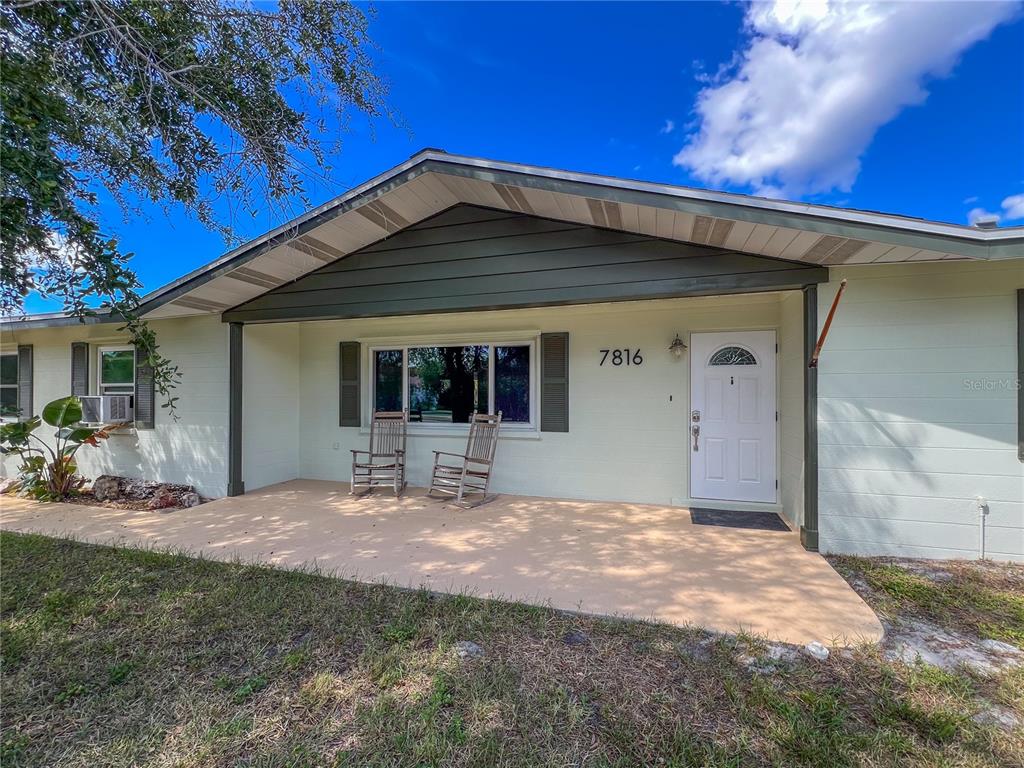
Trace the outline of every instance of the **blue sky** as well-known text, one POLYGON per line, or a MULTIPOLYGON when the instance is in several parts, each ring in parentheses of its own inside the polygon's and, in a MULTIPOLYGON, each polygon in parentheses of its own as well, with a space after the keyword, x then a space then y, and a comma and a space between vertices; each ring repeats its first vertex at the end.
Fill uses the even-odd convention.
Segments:
MULTIPOLYGON (((592 4, 388 3, 379 4, 371 28, 380 73, 391 83, 389 103, 402 116, 404 128, 356 116, 334 165, 332 186, 311 182, 308 195, 317 204, 387 169, 428 145, 457 153, 655 181, 762 194, 967 224, 969 211, 999 214, 1004 224, 1024 224, 1024 176, 1024 18, 1019 4, 864 6, 846 10, 815 4, 794 14, 792 6, 713 3, 592 4)), ((179 211, 148 207, 144 219, 126 220, 109 201, 100 208, 106 229, 120 238, 148 292, 221 255, 227 244, 179 211)), ((281 211, 239 223, 238 235, 247 240, 282 222, 281 211)), ((27 311, 56 308, 32 296, 27 311)))

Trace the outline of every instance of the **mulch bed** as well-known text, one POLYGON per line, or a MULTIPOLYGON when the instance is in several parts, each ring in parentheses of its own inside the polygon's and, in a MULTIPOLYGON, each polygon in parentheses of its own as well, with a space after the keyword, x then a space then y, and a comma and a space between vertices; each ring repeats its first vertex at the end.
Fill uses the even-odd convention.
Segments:
MULTIPOLYGON (((89 491, 83 491, 76 495, 65 498, 64 503, 86 506, 91 506, 115 509, 141 511, 150 511, 148 507, 148 500, 144 499, 135 500, 129 499, 107 500, 99 500, 89 491)), ((152 511, 165 512, 178 510, 184 508, 179 506, 174 506, 152 511)))

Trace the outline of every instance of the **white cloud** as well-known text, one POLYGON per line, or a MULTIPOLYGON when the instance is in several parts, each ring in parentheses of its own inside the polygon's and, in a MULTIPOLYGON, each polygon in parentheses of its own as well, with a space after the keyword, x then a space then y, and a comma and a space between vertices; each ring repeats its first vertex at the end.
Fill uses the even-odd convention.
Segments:
POLYGON ((669 134, 674 131, 676 126, 674 121, 670 119, 666 119, 664 125, 659 131, 659 133, 664 134, 669 134))
MULTIPOLYGON (((1009 196, 1003 199, 1001 205, 1002 212, 991 212, 982 207, 976 207, 969 210, 967 214, 968 223, 972 226, 982 219, 989 219, 997 222, 1006 221, 1015 221, 1024 219, 1024 193, 1009 196)), ((978 201, 977 196, 963 201, 967 203, 978 201)))
POLYGON ((732 70, 708 84, 699 94, 695 108, 700 129, 674 158, 675 164, 689 169, 697 178, 715 185, 749 185, 759 192, 792 195, 838 189, 848 191, 860 171, 860 158, 878 129, 908 106, 924 102, 926 77, 948 75, 959 55, 1017 13, 1021 3, 959 2, 929 3, 895 3, 789 2, 778 0, 772 3, 753 3, 746 12, 747 42, 732 70))
POLYGON ((1015 220, 1024 219, 1024 194, 1018 194, 1007 197, 1002 201, 1001 206, 1004 211, 1004 217, 1009 220, 1015 220))
POLYGON ((963 204, 968 205, 975 203, 979 200, 979 196, 971 196, 963 199, 963 204))
POLYGON ((993 220, 998 223, 1001 219, 1001 214, 990 212, 985 209, 980 207, 976 207, 968 211, 967 217, 968 223, 972 226, 981 220, 993 220))

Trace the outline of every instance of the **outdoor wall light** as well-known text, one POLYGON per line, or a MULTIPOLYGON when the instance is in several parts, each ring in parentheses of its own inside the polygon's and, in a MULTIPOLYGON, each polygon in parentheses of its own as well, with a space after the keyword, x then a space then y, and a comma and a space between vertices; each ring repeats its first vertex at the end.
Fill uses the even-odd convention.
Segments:
POLYGON ((668 350, 677 359, 681 359, 687 347, 677 333, 668 350))

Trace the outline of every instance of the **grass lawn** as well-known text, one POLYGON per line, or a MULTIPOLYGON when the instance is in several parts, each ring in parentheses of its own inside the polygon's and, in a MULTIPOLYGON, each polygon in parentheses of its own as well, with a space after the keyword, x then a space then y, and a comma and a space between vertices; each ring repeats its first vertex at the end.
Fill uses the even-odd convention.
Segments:
MULTIPOLYGON (((2 615, 2 766, 411 766, 798 765, 843 766, 1024 765, 1024 733, 972 719, 994 705, 1024 718, 1024 667, 987 677, 968 671, 886 661, 880 648, 863 648, 818 662, 803 654, 770 663, 764 642, 655 625, 575 616, 540 608, 359 584, 320 576, 8 533, 0 534, 2 615), (460 659, 453 647, 465 639, 485 649, 481 658, 460 659)), ((841 572, 869 583, 883 615, 910 613, 950 628, 1020 644, 1023 570, 963 566, 960 576, 938 583, 872 560, 837 559, 841 572)))

